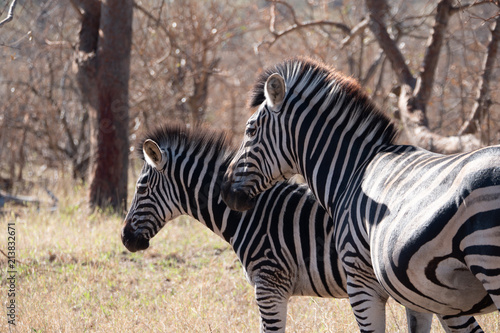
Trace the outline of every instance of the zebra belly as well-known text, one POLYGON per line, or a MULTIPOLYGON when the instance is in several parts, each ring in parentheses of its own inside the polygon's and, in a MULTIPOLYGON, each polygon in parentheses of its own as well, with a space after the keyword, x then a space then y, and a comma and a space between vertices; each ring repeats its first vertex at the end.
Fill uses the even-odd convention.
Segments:
POLYGON ((470 313, 475 314, 493 312, 496 308, 488 295, 481 282, 474 276, 466 265, 454 258, 446 258, 427 266, 411 267, 405 270, 398 270, 398 268, 392 268, 392 273, 399 278, 389 278, 384 274, 379 271, 377 277, 385 275, 385 279, 379 279, 388 293, 400 303, 415 310, 437 313, 444 315, 454 315, 470 313), (433 264, 437 266, 431 268, 433 264))
POLYGON ((375 274, 382 285, 391 296, 404 305, 417 310, 424 310, 445 315, 484 313, 490 312, 496 309, 486 289, 496 292, 500 289, 500 251, 500 203, 500 186, 492 186, 473 191, 454 212, 450 219, 435 218, 440 210, 423 209, 420 218, 407 223, 398 224, 388 220, 379 224, 371 241, 372 250, 371 254, 375 274))
MULTIPOLYGON (((309 296, 327 298, 347 298, 348 294, 345 290, 345 278, 342 274, 342 280, 336 280, 334 277, 335 274, 328 274, 320 279, 319 275, 315 277, 312 269, 307 269, 302 267, 298 269, 298 274, 292 295, 295 296, 309 296)), ((341 265, 337 266, 341 269, 341 265)))

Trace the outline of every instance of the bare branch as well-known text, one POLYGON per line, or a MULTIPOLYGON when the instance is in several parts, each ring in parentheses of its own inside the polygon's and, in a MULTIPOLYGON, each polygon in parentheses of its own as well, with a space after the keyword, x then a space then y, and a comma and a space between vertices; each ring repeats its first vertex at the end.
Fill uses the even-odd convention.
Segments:
POLYGON ((13 19, 13 15, 15 7, 16 7, 17 1, 18 0, 12 0, 8 13, 7 17, 4 20, 0 21, 0 27, 9 22, 13 19))
POLYGON ((343 31, 344 33, 349 34, 350 30, 346 25, 342 23, 325 20, 320 20, 318 21, 307 21, 299 24, 295 24, 288 28, 280 32, 275 33, 275 38, 273 42, 271 44, 275 42, 278 38, 282 37, 292 32, 296 31, 300 29, 309 28, 315 26, 332 26, 337 28, 343 31))
POLYGON ((164 30, 166 30, 165 26, 162 23, 161 25, 161 21, 159 17, 158 18, 152 15, 147 9, 136 2, 134 2, 134 8, 139 10, 139 11, 145 15, 164 30))
POLYGON ((488 50, 484 62, 483 74, 478 85, 477 97, 468 120, 464 124, 460 130, 459 134, 477 133, 480 127, 479 124, 488 112, 491 103, 489 86, 490 86, 491 75, 494 71, 493 69, 498 52, 498 45, 500 41, 500 16, 497 16, 494 28, 492 29, 490 42, 488 46, 488 50))
POLYGON ((369 17, 367 17, 350 30, 349 34, 341 41, 341 49, 342 49, 350 44, 353 40, 356 37, 363 33, 370 21, 369 17))
POLYGON ((270 10, 270 14, 269 31, 274 35, 278 34, 276 32, 275 26, 276 16, 275 12, 276 6, 274 2, 271 6, 270 10))
POLYGON ((41 92, 32 84, 28 82, 21 81, 3 80, 2 83, 11 84, 12 84, 25 87, 29 89, 34 95, 43 99, 49 102, 57 111, 58 113, 62 112, 57 102, 50 96, 46 95, 41 92))
MULTIPOLYGON (((134 1, 134 8, 138 10, 143 14, 150 19, 155 22, 156 26, 160 28, 164 32, 173 48, 178 49, 184 53, 183 48, 178 45, 176 39, 166 26, 161 20, 159 16, 157 18, 152 14, 144 7, 134 1)), ((167 59, 170 55, 170 50, 165 53, 166 54, 156 61, 157 65, 167 59)), ((187 57, 190 56, 186 54, 187 57)))
POLYGON ((300 25, 299 21, 297 20, 294 8, 291 5, 284 1, 276 0, 267 0, 271 2, 272 2, 271 11, 270 29, 271 33, 275 34, 276 35, 277 33, 275 29, 275 10, 276 4, 280 4, 286 7, 290 11, 294 25, 300 25))
POLYGON ((380 46, 384 51, 387 57, 390 61, 393 69, 397 76, 399 81, 403 84, 409 85, 412 89, 416 86, 416 81, 406 63, 405 59, 393 39, 391 38, 383 21, 383 17, 379 8, 386 8, 387 4, 385 0, 375 0, 369 1, 367 0, 366 3, 368 8, 370 20, 369 26, 371 31, 375 36, 380 46))
POLYGON ((83 10, 80 5, 78 1, 76 0, 70 0, 70 2, 76 13, 79 15, 80 19, 82 19, 84 12, 83 14, 83 10))
POLYGON ((66 40, 54 41, 47 39, 45 39, 45 43, 49 46, 61 46, 71 48, 73 48, 73 46, 70 42, 66 40))
POLYGON ((491 4, 491 3, 495 4, 499 7, 499 3, 498 0, 496 1, 488 0, 484 0, 480 1, 476 0, 471 3, 460 3, 460 1, 458 6, 452 6, 450 11, 450 15, 452 15, 460 11, 466 10, 479 5, 487 4, 491 4))
POLYGON ((365 76, 360 81, 363 86, 373 77, 377 68, 383 61, 385 59, 384 54, 381 50, 369 68, 366 72, 365 76))
POLYGON ((270 0, 272 4, 270 11, 271 18, 270 16, 269 30, 273 36, 273 39, 270 41, 264 41, 259 43, 256 47, 256 52, 262 45, 266 44, 270 47, 280 38, 290 33, 303 29, 305 29, 317 26, 331 26, 336 28, 340 30, 347 35, 351 34, 351 29, 346 25, 342 23, 328 20, 308 21, 304 22, 300 22, 297 18, 294 9, 291 5, 286 2, 278 0, 270 0), (277 31, 275 26, 276 16, 275 10, 276 4, 280 4, 285 6, 291 12, 293 24, 287 28, 281 31, 277 31))

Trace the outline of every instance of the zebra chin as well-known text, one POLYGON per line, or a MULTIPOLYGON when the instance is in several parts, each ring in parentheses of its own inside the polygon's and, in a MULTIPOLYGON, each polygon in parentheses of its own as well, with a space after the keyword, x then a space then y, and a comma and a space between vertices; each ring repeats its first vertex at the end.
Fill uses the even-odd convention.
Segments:
POLYGON ((231 184, 229 181, 225 181, 222 185, 222 190, 221 195, 223 200, 228 206, 232 210, 243 212, 253 208, 255 205, 255 198, 250 197, 248 193, 242 190, 236 189, 231 184))
POLYGON ((145 238, 143 234, 133 230, 128 223, 123 227, 121 236, 123 245, 131 252, 134 252, 147 249, 149 246, 149 239, 145 238))

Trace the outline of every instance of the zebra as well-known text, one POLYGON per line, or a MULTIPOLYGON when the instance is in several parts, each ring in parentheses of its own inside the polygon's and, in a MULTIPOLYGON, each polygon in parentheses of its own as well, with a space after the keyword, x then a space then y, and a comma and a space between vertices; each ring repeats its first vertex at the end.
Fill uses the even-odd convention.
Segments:
POLYGON ((231 209, 244 210, 253 206, 258 194, 296 173, 301 174, 318 200, 335 222, 335 244, 347 277, 347 291, 360 330, 364 332, 383 332, 385 328, 385 302, 389 296, 410 309, 441 314, 450 323, 456 320, 464 324, 449 325, 452 330, 476 331, 477 327, 467 327, 467 316, 490 312, 500 308, 500 146, 487 147, 471 152, 449 156, 433 153, 414 146, 395 144, 397 128, 386 115, 373 104, 356 81, 315 60, 297 57, 285 60, 266 70, 258 78, 249 101, 249 107, 258 109, 247 121, 243 142, 225 174, 222 186, 222 196, 231 209))
MULTIPOLYGON (((220 186, 224 173, 236 151, 226 143, 224 133, 206 129, 188 129, 184 126, 177 124, 159 127, 145 137, 137 148, 145 162, 137 181, 135 193, 122 230, 122 241, 126 248, 132 252, 147 249, 150 241, 168 221, 182 214, 188 214, 199 221, 231 245, 241 263, 248 281, 255 287, 255 296, 261 315, 261 332, 284 331, 286 324, 287 303, 291 296, 307 296, 347 298, 346 278, 333 243, 333 222, 326 212, 318 203, 306 185, 280 181, 272 188, 255 199, 255 209, 242 213, 230 210, 220 197, 220 186)), ((429 332, 433 315, 407 311, 409 332, 429 332)), ((472 317, 475 326, 479 326, 472 317)))

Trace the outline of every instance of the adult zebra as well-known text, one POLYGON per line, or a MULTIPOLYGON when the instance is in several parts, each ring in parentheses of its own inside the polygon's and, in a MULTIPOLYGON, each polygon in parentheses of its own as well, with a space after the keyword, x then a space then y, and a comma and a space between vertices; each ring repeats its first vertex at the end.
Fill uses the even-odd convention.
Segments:
MULTIPOLYGON (((333 244, 333 222, 317 202, 307 186, 289 183, 280 183, 256 199, 254 210, 243 213, 231 211, 220 198, 220 184, 235 150, 226 145, 222 134, 204 129, 189 130, 179 125, 159 128, 146 137, 138 151, 142 152, 146 162, 138 179, 135 194, 122 231, 122 243, 131 251, 143 250, 149 246, 149 240, 156 235, 166 222, 182 214, 187 214, 198 220, 215 233, 231 244, 242 264, 249 282, 255 286, 256 301, 261 311, 261 331, 284 331, 288 298, 293 295, 306 295, 342 298, 347 297, 345 276, 333 244)), ((420 314, 410 311, 410 332, 429 332, 432 315, 420 314)), ((480 327, 471 316, 471 327, 480 327)), ((464 323, 470 318, 462 318, 464 323)))
POLYGON ((372 104, 356 82, 315 61, 303 58, 295 58, 281 63, 263 73, 254 88, 250 106, 259 108, 248 121, 243 142, 225 176, 222 196, 231 208, 242 210, 252 206, 254 197, 275 183, 295 173, 302 174, 315 195, 336 223, 335 240, 339 256, 347 275, 347 289, 355 316, 362 331, 384 331, 385 303, 388 294, 408 308, 442 314, 450 320, 458 316, 485 313, 500 309, 500 147, 489 147, 469 153, 447 156, 432 153, 416 147, 395 145, 396 130, 390 120, 372 104))

